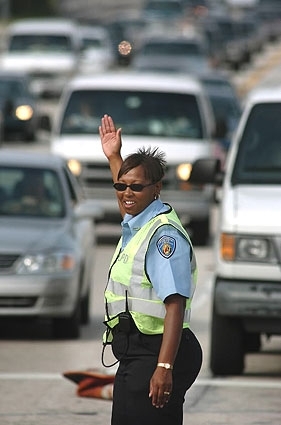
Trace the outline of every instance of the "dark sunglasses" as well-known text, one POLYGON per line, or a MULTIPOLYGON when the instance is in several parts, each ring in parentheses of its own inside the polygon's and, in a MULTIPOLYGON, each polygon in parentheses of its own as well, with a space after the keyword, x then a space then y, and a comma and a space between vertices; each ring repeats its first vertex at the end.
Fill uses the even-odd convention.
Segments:
POLYGON ((128 186, 133 192, 140 192, 146 187, 154 185, 156 183, 151 183, 146 185, 138 184, 134 184, 128 185, 124 183, 117 183, 113 184, 113 186, 117 191, 121 191, 122 192, 126 190, 128 186))

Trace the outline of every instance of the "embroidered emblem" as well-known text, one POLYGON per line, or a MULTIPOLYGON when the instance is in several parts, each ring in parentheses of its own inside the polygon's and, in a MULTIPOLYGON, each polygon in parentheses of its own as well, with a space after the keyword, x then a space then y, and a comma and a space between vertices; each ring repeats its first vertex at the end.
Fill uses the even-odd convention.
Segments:
POLYGON ((173 254, 175 251, 176 245, 176 241, 173 237, 167 236, 162 236, 157 242, 157 246, 158 250, 163 257, 166 258, 170 258, 173 254))

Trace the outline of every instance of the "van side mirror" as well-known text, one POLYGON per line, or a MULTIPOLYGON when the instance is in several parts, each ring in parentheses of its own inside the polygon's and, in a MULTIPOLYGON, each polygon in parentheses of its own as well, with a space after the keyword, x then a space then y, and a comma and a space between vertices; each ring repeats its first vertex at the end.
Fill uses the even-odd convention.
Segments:
POLYGON ((220 159, 212 158, 200 158, 193 163, 192 169, 189 180, 190 183, 203 184, 213 184, 221 186, 223 181, 224 174, 221 167, 221 163, 220 159))
POLYGON ((49 116, 48 115, 44 115, 39 118, 39 122, 38 125, 39 129, 44 130, 48 132, 52 131, 51 130, 51 120, 49 116))

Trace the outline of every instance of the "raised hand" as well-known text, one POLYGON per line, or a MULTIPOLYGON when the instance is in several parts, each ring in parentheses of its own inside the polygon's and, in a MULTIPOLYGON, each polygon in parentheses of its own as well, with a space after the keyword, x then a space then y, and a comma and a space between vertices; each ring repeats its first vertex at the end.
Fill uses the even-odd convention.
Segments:
POLYGON ((103 151, 105 155, 109 160, 115 156, 120 156, 121 146, 122 146, 121 133, 121 129, 116 129, 114 122, 111 116, 105 114, 101 120, 101 124, 99 127, 99 132, 101 140, 102 146, 103 151))

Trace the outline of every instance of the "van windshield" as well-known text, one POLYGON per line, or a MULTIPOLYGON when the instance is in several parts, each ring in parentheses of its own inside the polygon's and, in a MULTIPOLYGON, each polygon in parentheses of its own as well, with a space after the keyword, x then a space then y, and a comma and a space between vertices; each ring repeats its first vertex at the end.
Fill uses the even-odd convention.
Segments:
POLYGON ((71 40, 71 38, 65 35, 45 34, 19 34, 21 35, 16 35, 11 38, 9 48, 10 52, 53 52, 69 52, 73 51, 73 46, 71 40))
POLYGON ((251 112, 239 145, 236 161, 231 180, 233 185, 242 184, 281 184, 281 103, 263 103, 253 107, 251 112))
POLYGON ((106 113, 113 116, 117 127, 121 127, 124 134, 128 135, 158 137, 173 137, 182 138, 203 139, 203 128, 196 97, 194 95, 186 94, 156 92, 118 91, 102 90, 104 91, 77 91, 72 94, 68 103, 62 123, 60 131, 61 135, 68 134, 97 134, 100 123, 101 117, 106 113))

